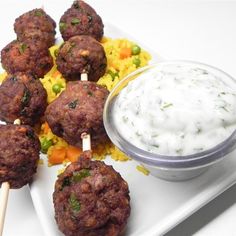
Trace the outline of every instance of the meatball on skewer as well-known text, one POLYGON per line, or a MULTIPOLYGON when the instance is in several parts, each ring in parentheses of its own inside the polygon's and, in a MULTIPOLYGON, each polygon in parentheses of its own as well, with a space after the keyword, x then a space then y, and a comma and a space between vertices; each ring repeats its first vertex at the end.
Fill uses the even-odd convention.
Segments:
POLYGON ((0 211, 0 234, 2 234, 7 203, 9 190, 11 188, 17 189, 22 187, 27 184, 31 181, 33 176, 36 172, 39 158, 40 144, 39 140, 30 126, 20 125, 0 125, 0 183, 2 184, 1 188, 0 211))
POLYGON ((127 223, 130 213, 130 199, 128 185, 118 172, 116 172, 113 168, 100 161, 91 161, 92 157, 90 147, 90 135, 85 133, 81 135, 83 146, 83 152, 80 157, 78 162, 70 164, 66 169, 59 177, 55 185, 55 190, 53 194, 53 199, 55 210, 55 218, 59 228, 66 236, 117 236, 122 234, 127 223))
POLYGON ((93 8, 83 1, 77 0, 72 5, 63 15, 60 20, 59 27, 60 27, 60 31, 64 40, 67 40, 72 37, 78 35, 88 35, 94 38, 99 41, 102 39, 103 35, 103 30, 104 26, 101 18, 96 12, 93 8))
POLYGON ((79 80, 82 73, 88 73, 88 79, 92 81, 96 81, 102 76, 103 76, 106 70, 107 62, 105 52, 101 44, 91 37, 89 36, 84 36, 77 36, 70 38, 66 43, 65 41, 59 49, 58 54, 56 60, 57 68, 67 80, 79 80))
POLYGON ((53 44, 54 46, 56 30, 55 32, 56 22, 48 15, 46 13, 43 9, 34 9, 30 11, 23 14, 16 19, 14 25, 14 29, 17 35, 17 38, 19 41, 26 42, 33 40, 39 42, 45 46, 45 48, 51 47, 53 44))
POLYGON ((28 74, 20 73, 15 73, 17 74, 10 75, 6 78, 0 86, 0 119, 8 123, 13 123, 15 119, 19 118, 22 124, 35 125, 43 114, 46 109, 47 103, 47 95, 46 91, 39 80, 36 80, 32 75, 28 74))
POLYGON ((1 62, 3 67, 9 74, 13 74, 19 72, 30 73, 37 78, 43 77, 53 66, 53 60, 50 54, 48 49, 42 46, 40 42, 34 41, 34 40, 26 42, 22 42, 14 40, 2 49, 1 54, 1 62))
POLYGON ((93 82, 87 81, 74 81, 67 84, 66 90, 61 93, 59 97, 55 100, 47 107, 45 115, 48 123, 53 133, 60 137, 64 138, 69 144, 79 147, 83 146, 80 139, 82 133, 86 133, 91 135, 92 145, 93 147, 100 143, 104 142, 108 139, 103 124, 103 109, 105 101, 109 93, 104 87, 93 82))

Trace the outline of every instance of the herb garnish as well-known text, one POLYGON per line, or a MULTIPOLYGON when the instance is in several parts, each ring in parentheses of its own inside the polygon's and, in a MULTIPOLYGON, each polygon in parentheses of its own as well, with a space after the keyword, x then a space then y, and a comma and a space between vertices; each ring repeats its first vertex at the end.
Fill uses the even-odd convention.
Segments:
POLYGON ((70 179, 71 178, 68 177, 64 178, 62 184, 61 189, 62 191, 64 187, 69 186, 70 186, 71 182, 70 183, 70 179))
POLYGON ((80 19, 76 18, 73 18, 71 21, 72 26, 73 25, 76 25, 80 23, 80 19))
POLYGON ((36 10, 34 14, 36 16, 42 16, 43 14, 44 13, 40 10, 36 10))
POLYGON ((61 23, 60 21, 59 26, 60 31, 64 31, 65 30, 67 26, 66 23, 62 22, 61 23))
POLYGON ((24 106, 28 104, 30 97, 30 91, 26 88, 25 88, 23 97, 21 99, 22 106, 24 106))
POLYGON ((90 176, 90 173, 88 169, 83 169, 78 172, 74 172, 73 174, 72 181, 75 182, 80 182, 82 179, 87 177, 90 176))
POLYGON ((34 139, 35 138, 34 133, 32 130, 28 130, 26 133, 26 136, 30 139, 34 139))
POLYGON ((69 204, 71 208, 74 212, 79 212, 81 207, 79 202, 76 197, 74 193, 71 193, 70 197, 68 201, 69 201, 69 204))
POLYGON ((73 101, 68 104, 69 108, 74 109, 75 109, 78 103, 78 99, 77 99, 73 101))
POLYGON ((24 43, 21 43, 19 47, 19 50, 20 54, 23 54, 25 51, 27 47, 28 46, 24 43))
POLYGON ((163 109, 167 108, 171 106, 173 106, 173 104, 171 103, 167 103, 162 106, 163 109))
POLYGON ((90 91, 89 91, 86 93, 90 96, 93 96, 93 93, 90 91))

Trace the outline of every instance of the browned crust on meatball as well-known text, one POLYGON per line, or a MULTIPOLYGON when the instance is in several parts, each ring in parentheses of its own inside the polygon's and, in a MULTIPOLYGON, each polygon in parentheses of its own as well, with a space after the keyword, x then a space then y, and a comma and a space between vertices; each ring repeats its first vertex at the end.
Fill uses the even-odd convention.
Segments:
POLYGON ((20 188, 31 181, 33 176, 36 172, 37 167, 39 158, 40 144, 38 137, 35 134, 32 128, 28 126, 18 125, 0 125, 0 179, 0 183, 9 182, 11 188, 20 188))
POLYGON ((79 161, 68 166, 63 174, 61 174, 56 182, 53 198, 55 209, 55 218, 58 224, 59 229, 67 236, 115 236, 119 235, 123 232, 130 214, 130 201, 128 185, 122 178, 120 174, 116 172, 113 168, 100 161, 92 161, 82 156, 79 161), (71 198, 75 200, 76 205, 71 202, 71 198))
POLYGON ((23 41, 33 40, 32 39, 40 41, 44 43, 46 47, 49 47, 53 45, 55 41, 55 36, 56 32, 55 30, 56 24, 54 20, 48 15, 46 13, 43 9, 34 9, 30 11, 23 14, 16 19, 14 25, 14 29, 17 35, 18 40, 23 41))
POLYGON ((91 138, 92 146, 95 146, 100 143, 107 141, 107 135, 103 123, 103 110, 105 101, 109 93, 109 91, 100 85, 96 84, 95 82, 85 81, 75 81, 73 82, 69 82, 65 91, 62 92, 59 97, 50 104, 47 108, 45 115, 46 115, 46 119, 53 133, 60 137, 64 139, 70 144, 78 147, 82 146, 81 138, 81 134, 85 132, 91 134, 91 138))
POLYGON ((21 73, 16 73, 16 74, 8 76, 3 82, 0 86, 0 119, 9 123, 13 123, 15 119, 19 118, 23 124, 33 125, 37 123, 42 115, 43 115, 47 105, 47 95, 46 91, 39 80, 34 79, 33 75, 21 73))
POLYGON ((93 37, 97 40, 99 41, 102 39, 103 35, 103 30, 104 26, 101 18, 96 12, 93 8, 86 3, 82 1, 75 1, 71 7, 64 13, 60 20, 60 31, 64 40, 67 40, 72 37, 78 35, 88 35, 93 37))
POLYGON ((103 76, 106 70, 107 61, 106 57, 105 52, 101 44, 91 37, 89 36, 74 36, 66 42, 59 48, 58 55, 56 59, 57 68, 67 80, 79 80, 82 73, 87 73, 89 81, 96 81, 102 76, 103 76))
POLYGON ((49 50, 44 48, 45 47, 40 46, 40 42, 34 41, 22 42, 14 40, 2 49, 1 54, 1 62, 3 67, 9 74, 13 74, 19 72, 31 73, 33 75, 38 78, 42 77, 52 68, 53 64, 53 60, 50 54, 49 55, 49 50))

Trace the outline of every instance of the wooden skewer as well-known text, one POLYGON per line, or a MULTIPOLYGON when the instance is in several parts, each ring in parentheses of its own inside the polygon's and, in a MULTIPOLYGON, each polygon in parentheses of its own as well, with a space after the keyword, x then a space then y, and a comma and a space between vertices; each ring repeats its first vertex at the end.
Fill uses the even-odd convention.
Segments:
POLYGON ((0 205, 0 235, 2 236, 4 224, 6 211, 7 206, 8 198, 9 193, 10 185, 8 182, 4 182, 4 184, 3 182, 1 188, 0 205))
MULTIPOLYGON (((7 182, 3 182, 1 186, 0 204, 0 235, 2 236, 4 224, 6 212, 7 205, 9 193, 10 188, 10 184, 7 182)), ((20 125, 21 123, 20 119, 16 119, 14 122, 15 125, 20 125)))
POLYGON ((82 144, 82 149, 83 151, 87 151, 91 150, 91 139, 90 134, 84 133, 81 134, 82 144))
POLYGON ((88 77, 87 73, 82 73, 81 76, 81 81, 88 81, 88 77))
MULTIPOLYGON (((90 134, 84 133, 81 134, 82 144, 82 149, 83 151, 87 151, 91 150, 91 139, 90 134)), ((81 76, 81 81, 88 81, 88 77, 87 73, 82 73, 81 76)))

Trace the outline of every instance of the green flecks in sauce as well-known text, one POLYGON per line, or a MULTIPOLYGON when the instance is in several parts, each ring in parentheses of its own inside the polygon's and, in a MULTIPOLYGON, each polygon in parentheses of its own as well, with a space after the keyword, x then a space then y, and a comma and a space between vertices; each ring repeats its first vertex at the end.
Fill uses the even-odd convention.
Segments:
POLYGON ((119 133, 127 140, 132 140, 132 144, 144 150, 159 154, 168 155, 187 155, 206 150, 215 146, 229 137, 236 128, 236 99, 235 95, 236 87, 236 83, 225 75, 204 66, 201 67, 192 63, 168 63, 152 69, 142 74, 137 79, 133 80, 120 92, 115 101, 114 110, 114 123, 117 128, 119 133), (159 147, 154 147, 157 143, 159 147), (158 134, 157 136, 152 134, 158 134))

